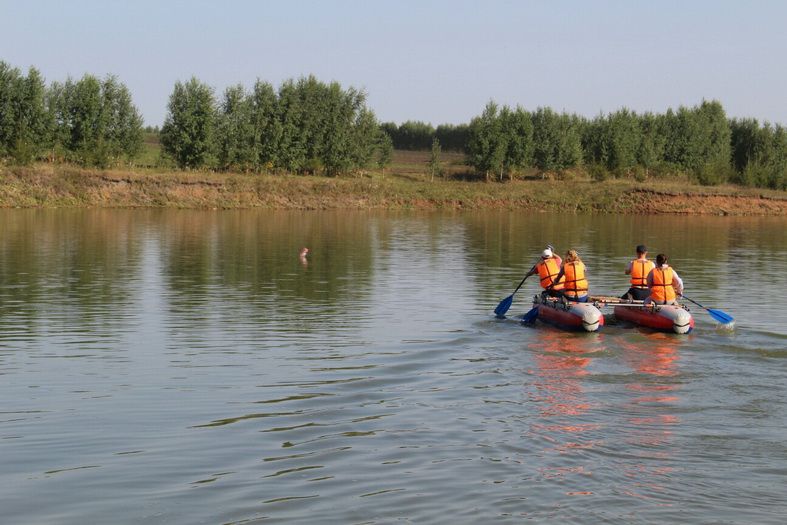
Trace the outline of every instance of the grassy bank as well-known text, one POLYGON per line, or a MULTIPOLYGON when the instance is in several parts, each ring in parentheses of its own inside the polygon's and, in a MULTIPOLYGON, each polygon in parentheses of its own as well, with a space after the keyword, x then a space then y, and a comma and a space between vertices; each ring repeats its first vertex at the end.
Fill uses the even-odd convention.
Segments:
POLYGON ((502 182, 487 182, 469 177, 459 158, 446 160, 445 169, 452 178, 430 180, 421 155, 409 153, 396 158, 389 169, 360 176, 335 178, 283 175, 254 175, 201 172, 174 172, 151 169, 127 170, 93 170, 64 165, 41 164, 29 167, 0 167, 0 207, 164 207, 189 208, 340 209, 517 209, 537 211, 652 214, 659 213, 745 215, 787 215, 787 193, 724 187, 689 186, 685 181, 638 182, 631 180, 588 181, 577 176, 570 181, 536 177, 522 180, 502 182))

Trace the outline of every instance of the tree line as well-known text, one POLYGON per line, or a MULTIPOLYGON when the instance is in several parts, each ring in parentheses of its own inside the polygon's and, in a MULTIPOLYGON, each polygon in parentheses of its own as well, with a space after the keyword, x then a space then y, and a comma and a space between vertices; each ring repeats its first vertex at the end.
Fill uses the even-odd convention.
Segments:
MULTIPOLYGON (((469 124, 436 126, 417 121, 378 123, 363 91, 307 77, 283 82, 276 90, 271 84, 259 80, 249 89, 241 85, 230 86, 218 99, 213 88, 195 78, 175 84, 168 103, 166 119, 159 133, 164 156, 183 169, 214 169, 253 172, 281 172, 335 175, 390 162, 393 149, 440 150, 466 152, 469 165, 488 178, 512 178, 528 170, 563 173, 576 169, 586 170, 595 181, 615 177, 647 178, 686 173, 702 184, 730 183, 787 190, 787 133, 784 127, 749 119, 729 119, 719 101, 703 101, 698 105, 659 113, 637 113, 626 108, 590 119, 541 107, 533 111, 490 103, 469 124)), ((92 75, 47 85, 39 71, 31 67, 26 74, 0 60, 0 158, 23 164, 40 158, 102 167, 124 162, 133 163, 142 148, 143 121, 127 87, 113 75, 100 79, 92 75)))
POLYGON ((449 151, 462 152, 466 150, 469 138, 469 125, 465 124, 456 125, 446 124, 437 125, 437 129, 430 124, 419 121, 406 121, 399 125, 392 122, 385 122, 381 124, 381 128, 391 139, 394 148, 402 150, 429 151, 435 139, 440 143, 442 149, 449 151))
POLYGON ((481 114, 470 122, 467 146, 468 160, 479 173, 504 179, 529 168, 543 172, 561 172, 580 167, 588 171, 595 180, 617 177, 632 176, 640 180, 679 172, 691 175, 699 183, 709 185, 729 182, 750 186, 787 190, 787 134, 781 125, 761 124, 756 119, 728 119, 719 101, 705 101, 691 108, 684 107, 661 114, 648 113, 638 114, 626 108, 590 119, 567 113, 558 114, 549 108, 539 108, 532 112, 519 107, 514 109, 489 102, 481 114))
POLYGON ((159 133, 164 156, 182 169, 200 168, 260 172, 320 173, 334 175, 360 169, 375 161, 381 167, 390 162, 393 146, 390 137, 382 131, 373 113, 366 105, 366 93, 353 88, 344 89, 336 82, 325 84, 312 76, 284 82, 277 91, 269 83, 258 81, 249 91, 241 85, 227 87, 219 101, 211 87, 195 78, 175 85, 169 100, 166 119, 161 129, 146 128, 127 87, 112 75, 103 79, 87 74, 80 79, 46 84, 39 71, 31 67, 26 74, 0 60, 0 157, 22 165, 36 160, 65 161, 87 166, 104 167, 121 163, 132 163, 141 151, 144 133, 159 133))
POLYGON ((195 78, 177 83, 169 100, 167 116, 161 130, 161 142, 165 153, 171 156, 179 168, 213 168, 251 172, 284 171, 294 173, 319 173, 334 175, 364 168, 374 161, 383 166, 390 161, 393 147, 389 136, 382 132, 373 112, 367 107, 365 93, 353 88, 344 89, 336 82, 326 84, 309 75, 298 80, 287 80, 276 91, 271 84, 258 80, 249 91, 243 85, 228 86, 220 100, 216 100, 213 89, 195 78))
POLYGON ((102 79, 87 74, 77 81, 70 78, 63 82, 54 82, 48 87, 38 69, 31 67, 26 74, 0 60, 0 158, 9 158, 18 163, 25 164, 37 159, 64 160, 88 165, 107 166, 122 159, 131 160, 138 154, 142 145, 142 118, 133 103, 129 90, 112 75, 102 79))

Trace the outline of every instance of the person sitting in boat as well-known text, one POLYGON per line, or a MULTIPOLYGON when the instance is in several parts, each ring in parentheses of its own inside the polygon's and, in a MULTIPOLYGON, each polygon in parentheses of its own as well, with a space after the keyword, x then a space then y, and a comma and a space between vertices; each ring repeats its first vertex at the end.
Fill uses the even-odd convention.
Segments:
POLYGON ((547 244, 546 248, 544 249, 549 250, 553 253, 552 257, 557 261, 558 267, 562 266, 562 259, 556 252, 555 248, 551 244, 547 244))
POLYGON ((528 277, 537 273, 540 278, 540 285, 545 290, 541 293, 554 297, 558 297, 563 287, 563 283, 558 283, 555 279, 559 272, 562 261, 560 257, 554 254, 550 248, 546 248, 542 253, 540 261, 534 265, 525 277, 528 277))
MULTIPOLYGON (((571 301, 580 302, 587 302, 589 286, 586 274, 586 268, 575 250, 572 249, 567 251, 565 260, 558 275, 555 277, 554 282, 563 285, 563 289, 560 293, 561 296, 571 301)), ((553 284, 550 288, 554 288, 553 284)))
POLYGON ((646 299, 650 293, 647 283, 647 277, 650 272, 655 266, 654 262, 647 259, 647 248, 643 245, 636 246, 637 259, 630 261, 625 270, 625 274, 631 275, 630 282, 630 289, 620 298, 626 300, 634 300, 641 301, 646 299))
POLYGON ((658 254, 656 258, 656 266, 647 275, 646 280, 650 293, 644 302, 645 305, 656 304, 662 305, 667 304, 677 304, 676 298, 682 295, 683 289, 683 282, 674 269, 667 264, 667 256, 664 254, 658 254))

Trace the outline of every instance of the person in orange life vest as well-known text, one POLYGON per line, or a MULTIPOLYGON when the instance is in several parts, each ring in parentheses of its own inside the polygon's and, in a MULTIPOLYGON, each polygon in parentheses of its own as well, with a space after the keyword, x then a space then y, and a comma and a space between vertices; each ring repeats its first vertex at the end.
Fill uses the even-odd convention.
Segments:
POLYGON ((667 256, 663 254, 658 254, 656 260, 656 267, 648 273, 646 281, 651 294, 645 299, 644 304, 676 304, 676 298, 682 295, 683 291, 683 282, 674 269, 667 264, 667 256))
POLYGON ((553 257, 554 257, 559 267, 562 266, 562 259, 558 254, 554 253, 555 252, 555 248, 550 244, 548 244, 545 249, 547 249, 553 252, 553 257))
POLYGON ((554 280, 565 287, 559 294, 569 300, 577 302, 587 302, 589 286, 587 279, 585 266, 578 255, 576 251, 572 249, 567 251, 566 258, 560 271, 554 280))
POLYGON ((542 293, 554 297, 558 296, 563 287, 562 283, 556 283, 555 278, 559 272, 562 261, 560 257, 555 255, 550 248, 546 248, 542 253, 540 261, 533 266, 526 276, 527 277, 531 275, 538 274, 540 278, 540 284, 544 290, 542 293))
POLYGON ((629 290, 620 298, 626 300, 645 300, 650 293, 647 284, 647 275, 656 266, 653 262, 647 259, 647 248, 643 245, 636 246, 637 259, 630 261, 625 270, 625 274, 631 275, 630 284, 629 290))

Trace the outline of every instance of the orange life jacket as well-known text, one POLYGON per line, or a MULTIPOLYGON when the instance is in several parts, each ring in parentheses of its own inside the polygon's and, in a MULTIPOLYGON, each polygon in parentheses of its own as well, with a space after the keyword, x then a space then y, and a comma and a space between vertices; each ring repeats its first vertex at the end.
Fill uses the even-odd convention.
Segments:
POLYGON ((586 295, 588 288, 588 282, 585 273, 585 267, 583 263, 577 261, 573 262, 564 263, 564 293, 571 298, 577 298, 586 295))
POLYGON ((660 302, 674 301, 676 298, 676 293, 673 284, 673 271, 671 267, 663 268, 656 267, 652 273, 652 286, 650 290, 650 295, 652 300, 660 302))
POLYGON ((631 274, 630 272, 631 277, 630 282, 633 288, 647 288, 647 275, 655 266, 655 262, 645 259, 638 259, 633 261, 632 260, 631 274))
MULTIPOLYGON (((559 267, 555 258, 551 257, 547 259, 543 259, 537 263, 536 268, 540 277, 540 285, 545 289, 554 283, 554 278, 559 274, 559 267)), ((555 290, 563 289, 563 283, 556 283, 553 288, 555 290)))

